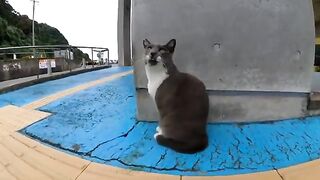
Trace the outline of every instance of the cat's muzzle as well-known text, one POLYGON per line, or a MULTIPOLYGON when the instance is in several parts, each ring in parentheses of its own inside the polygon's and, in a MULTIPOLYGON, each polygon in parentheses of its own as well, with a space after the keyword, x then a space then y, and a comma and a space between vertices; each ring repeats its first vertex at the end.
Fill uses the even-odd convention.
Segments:
POLYGON ((160 62, 161 62, 161 56, 154 56, 146 55, 145 60, 145 65, 155 66, 156 65, 160 62))
POLYGON ((158 61, 155 59, 150 59, 149 61, 148 59, 148 65, 149 63, 152 67, 153 66, 158 64, 158 61))

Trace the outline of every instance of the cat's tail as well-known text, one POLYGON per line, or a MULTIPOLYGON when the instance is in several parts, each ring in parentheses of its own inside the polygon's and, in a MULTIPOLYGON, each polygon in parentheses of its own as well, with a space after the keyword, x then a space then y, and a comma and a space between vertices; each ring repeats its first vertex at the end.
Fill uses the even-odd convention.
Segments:
POLYGON ((158 135, 156 138, 157 141, 160 145, 168 147, 180 153, 191 154, 193 154, 204 150, 208 146, 208 142, 207 137, 201 140, 203 142, 191 143, 191 142, 189 143, 177 141, 173 139, 167 138, 162 135, 158 135))

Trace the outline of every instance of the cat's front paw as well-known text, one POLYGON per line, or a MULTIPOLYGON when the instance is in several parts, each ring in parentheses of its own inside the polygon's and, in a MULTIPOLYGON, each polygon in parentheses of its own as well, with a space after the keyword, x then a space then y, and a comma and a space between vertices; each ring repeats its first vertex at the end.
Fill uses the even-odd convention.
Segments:
POLYGON ((158 126, 156 129, 156 132, 160 134, 164 134, 163 133, 162 129, 158 126))
POLYGON ((156 141, 157 137, 157 136, 162 135, 158 132, 154 134, 154 138, 156 141))

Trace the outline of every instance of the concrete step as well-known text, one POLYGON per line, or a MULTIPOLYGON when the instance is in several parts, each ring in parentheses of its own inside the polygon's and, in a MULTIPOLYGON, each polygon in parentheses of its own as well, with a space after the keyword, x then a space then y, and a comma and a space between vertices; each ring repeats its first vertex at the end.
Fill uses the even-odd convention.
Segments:
POLYGON ((320 110, 320 92, 313 92, 311 93, 310 93, 308 105, 308 108, 307 108, 309 111, 312 110, 310 111, 315 110, 320 110))

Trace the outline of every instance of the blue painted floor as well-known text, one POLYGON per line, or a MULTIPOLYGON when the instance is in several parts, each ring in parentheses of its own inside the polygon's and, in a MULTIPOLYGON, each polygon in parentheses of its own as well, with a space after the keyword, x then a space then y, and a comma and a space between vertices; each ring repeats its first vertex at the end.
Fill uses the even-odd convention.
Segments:
POLYGON ((74 87, 78 85, 86 83, 90 81, 97 80, 104 77, 117 73, 126 71, 132 69, 131 67, 114 67, 112 68, 99 70, 68 77, 61 79, 50 81, 21 89, 4 94, 0 94, 0 107, 7 105, 13 105, 22 106, 57 92, 74 87))
POLYGON ((209 138, 209 147, 203 152, 193 155, 183 155, 157 145, 153 138, 157 123, 136 122, 135 117, 136 108, 135 91, 133 84, 133 76, 130 75, 93 88, 88 89, 62 99, 40 109, 54 113, 53 115, 42 121, 25 128, 22 132, 31 137, 76 155, 98 162, 120 167, 151 172, 179 175, 226 175, 257 172, 281 168, 320 158, 320 117, 314 117, 303 119, 294 119, 270 123, 242 124, 212 124, 208 125, 209 138))

